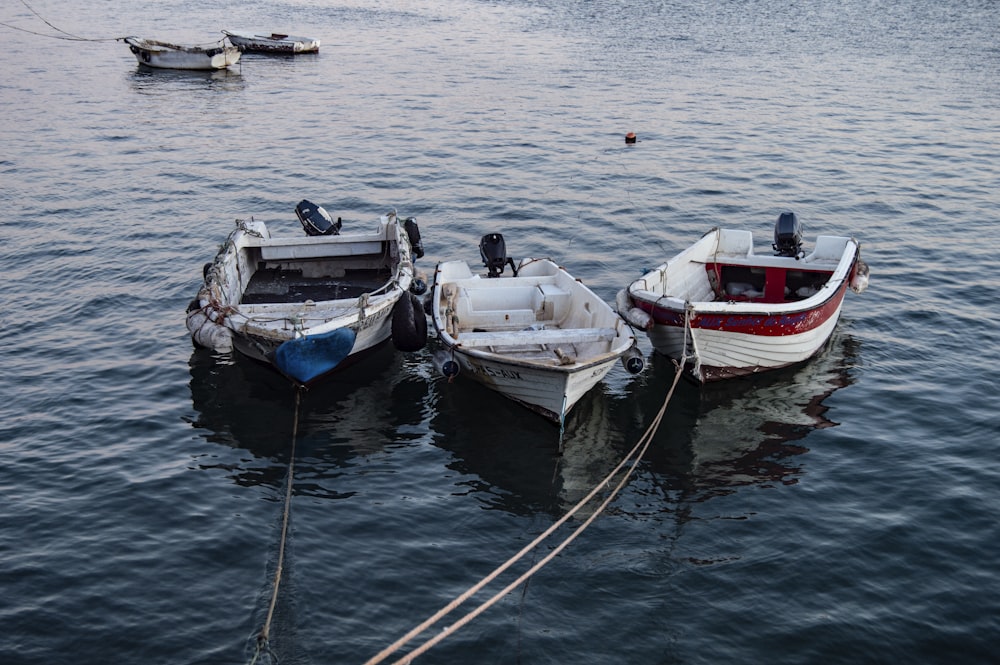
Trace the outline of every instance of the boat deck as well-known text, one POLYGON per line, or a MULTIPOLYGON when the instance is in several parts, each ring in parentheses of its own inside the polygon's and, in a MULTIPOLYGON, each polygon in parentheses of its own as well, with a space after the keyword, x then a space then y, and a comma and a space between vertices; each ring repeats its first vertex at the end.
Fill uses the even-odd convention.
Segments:
POLYGON ((244 292, 241 304, 294 303, 308 300, 319 301, 355 298, 378 289, 387 283, 393 274, 388 270, 372 270, 368 269, 348 270, 343 277, 304 277, 301 270, 266 269, 256 271, 244 292))

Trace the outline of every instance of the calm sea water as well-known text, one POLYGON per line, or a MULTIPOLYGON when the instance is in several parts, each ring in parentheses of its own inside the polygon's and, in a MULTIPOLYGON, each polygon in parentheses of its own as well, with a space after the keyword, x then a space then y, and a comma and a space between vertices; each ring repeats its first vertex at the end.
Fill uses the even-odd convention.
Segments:
MULTIPOLYGON (((674 371, 662 357, 637 379, 617 368, 574 412, 561 458, 552 425, 483 389, 437 377, 429 350, 406 357, 389 348, 301 399, 275 374, 236 358, 192 350, 183 311, 235 217, 252 216, 295 231, 294 205, 306 197, 357 225, 393 208, 419 219, 427 251, 423 268, 453 257, 476 261, 481 234, 502 231, 513 256, 553 256, 608 300, 631 279, 716 225, 752 229, 765 246, 779 211, 794 209, 808 233, 853 234, 874 273, 870 290, 847 298, 838 334, 823 355, 801 368, 700 390, 682 382, 637 474, 591 527, 529 582, 417 661, 432 663, 987 663, 1000 643, 1000 473, 996 382, 1000 279, 1000 4, 988 0, 583 2, 498 0, 201 2, 9 1, 0 10, 0 22, 51 36, 57 28, 95 41, 65 41, 4 27, 0 64, 0 322, 0 428, 0 661, 10 664, 247 663, 270 600, 293 431, 298 423, 289 546, 270 642, 280 663, 363 663, 519 550, 587 493, 634 445, 663 402, 674 371), (234 72, 210 74, 143 71, 117 36, 134 35, 191 43, 213 42, 222 28, 290 31, 323 39, 319 55, 291 58, 246 57, 234 72)), ((550 552, 552 544, 529 556, 501 585, 550 552)))

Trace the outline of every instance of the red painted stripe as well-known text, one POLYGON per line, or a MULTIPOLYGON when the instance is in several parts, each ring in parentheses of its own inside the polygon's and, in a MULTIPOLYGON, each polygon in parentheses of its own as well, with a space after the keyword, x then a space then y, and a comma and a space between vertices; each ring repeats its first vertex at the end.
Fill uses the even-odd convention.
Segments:
MULTIPOLYGON (((845 295, 847 284, 845 279, 833 296, 817 307, 810 309, 773 315, 769 314, 739 313, 730 314, 718 313, 695 314, 691 321, 691 328, 714 330, 763 336, 783 336, 806 332, 820 326, 836 313, 845 295)), ((679 327, 684 326, 684 312, 645 302, 635 302, 637 306, 651 314, 656 324, 679 327)))

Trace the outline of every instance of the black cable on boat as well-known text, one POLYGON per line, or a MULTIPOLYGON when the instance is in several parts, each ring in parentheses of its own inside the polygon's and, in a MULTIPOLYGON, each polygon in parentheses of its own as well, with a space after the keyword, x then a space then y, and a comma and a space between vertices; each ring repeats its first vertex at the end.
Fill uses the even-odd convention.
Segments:
POLYGON ((283 563, 287 540, 294 475, 294 465, 301 396, 303 388, 296 387, 295 410, 292 439, 289 462, 287 472, 282 522, 278 558, 272 588, 272 593, 266 618, 256 640, 256 649, 249 665, 255 665, 262 654, 266 654, 271 658, 272 662, 277 663, 277 658, 271 648, 269 639, 270 629, 276 606, 283 569, 283 563))

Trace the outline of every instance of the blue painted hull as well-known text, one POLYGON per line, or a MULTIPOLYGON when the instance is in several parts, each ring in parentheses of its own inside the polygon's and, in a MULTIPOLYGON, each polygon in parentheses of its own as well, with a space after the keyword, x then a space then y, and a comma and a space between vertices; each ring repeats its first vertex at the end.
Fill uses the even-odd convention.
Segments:
POLYGON ((305 385, 338 367, 350 354, 353 349, 356 338, 354 331, 348 328, 342 328, 325 333, 289 340, 281 344, 274 352, 274 364, 287 376, 300 384, 305 385))

